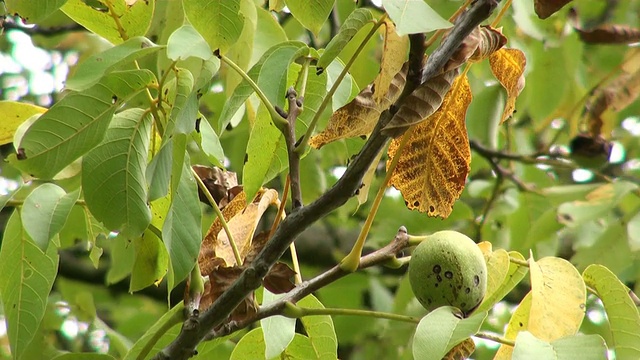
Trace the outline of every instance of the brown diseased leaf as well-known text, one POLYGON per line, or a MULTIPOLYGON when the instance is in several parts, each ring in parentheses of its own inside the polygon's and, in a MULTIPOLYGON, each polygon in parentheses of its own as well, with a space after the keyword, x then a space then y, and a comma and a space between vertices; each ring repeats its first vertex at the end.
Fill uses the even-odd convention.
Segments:
POLYGON ((628 44, 640 41, 640 30, 636 28, 633 28, 627 25, 605 25, 600 27, 588 30, 575 29, 578 33, 581 40, 586 43, 595 44, 628 44))
POLYGON ((449 351, 443 358, 443 360, 464 360, 469 358, 471 354, 475 351, 475 343, 471 338, 467 338, 462 342, 458 344, 449 351))
MULTIPOLYGON (((391 180, 391 185, 401 191, 407 207, 426 213, 430 216, 448 217, 452 210, 453 205, 463 191, 470 166, 471 155, 465 121, 466 112, 472 98, 467 76, 460 76, 452 85, 439 110, 415 128, 402 153, 391 180)), ((391 142, 388 153, 390 159, 394 158, 401 140, 397 139, 391 142)))
POLYGON ((640 72, 637 71, 631 74, 624 72, 609 82, 600 87, 595 89, 592 96, 585 103, 585 119, 592 137, 598 137, 602 132, 603 123, 602 116, 607 110, 618 111, 622 110, 635 101, 640 94, 640 72))
POLYGON ((506 44, 507 39, 502 33, 501 28, 496 29, 486 25, 477 27, 466 37, 444 67, 445 72, 459 67, 468 61, 471 62, 478 62, 485 59, 490 55, 501 48, 506 44))
POLYGON ((534 0, 534 9, 536 13, 540 19, 545 19, 547 18, 559 10, 564 6, 572 0, 534 0))
POLYGON ((408 66, 405 62, 407 56, 408 40, 406 36, 400 37, 396 34, 394 25, 390 22, 385 22, 385 40, 380 72, 373 83, 364 88, 351 102, 339 109, 333 114, 324 130, 311 138, 309 142, 310 146, 318 149, 327 144, 340 139, 362 136, 368 136, 373 130, 380 116, 400 95, 405 85, 408 66))
MULTIPOLYGON (((238 185, 237 176, 235 172, 226 171, 219 168, 200 165, 193 165, 192 167, 203 182, 218 205, 220 209, 223 209, 236 195, 242 191, 242 186, 238 185)), ((201 202, 211 205, 205 195, 199 187, 198 192, 201 202)))
POLYGON ((396 113, 389 122, 382 130, 383 134, 394 138, 403 134, 409 127, 421 123, 438 110, 442 104, 445 96, 451 87, 454 80, 459 72, 458 68, 443 73, 431 79, 417 87, 404 101, 396 113))
MULTIPOLYGON (((243 267, 219 267, 207 274, 210 281, 205 283, 205 290, 200 302, 199 309, 202 311, 210 307, 212 303, 226 291, 241 274, 244 269, 243 267)), ((253 292, 241 302, 231 314, 229 319, 235 321, 239 321, 249 317, 256 313, 257 309, 254 292, 253 292)))
POLYGON ((501 124, 509 118, 515 112, 515 104, 517 97, 521 92, 525 84, 524 71, 526 64, 526 59, 524 53, 517 49, 503 48, 490 55, 490 66, 494 75, 506 90, 507 94, 507 101, 501 119, 501 124))

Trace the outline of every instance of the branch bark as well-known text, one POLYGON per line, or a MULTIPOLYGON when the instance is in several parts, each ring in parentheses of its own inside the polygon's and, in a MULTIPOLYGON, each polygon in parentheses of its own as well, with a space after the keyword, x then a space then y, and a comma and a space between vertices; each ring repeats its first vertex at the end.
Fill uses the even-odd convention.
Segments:
MULTIPOLYGON (((289 246, 301 232, 326 215, 346 203, 349 198, 353 196, 359 187, 363 176, 376 156, 390 139, 379 131, 390 121, 393 109, 398 108, 405 97, 401 96, 391 110, 383 112, 375 129, 357 157, 349 166, 344 174, 333 187, 314 202, 294 212, 283 221, 256 259, 240 276, 233 285, 216 300, 199 318, 196 326, 184 326, 176 339, 155 356, 155 359, 187 359, 194 355, 196 346, 217 327, 224 322, 246 295, 258 288, 271 266, 282 256, 289 246)), ((477 0, 456 22, 449 35, 429 58, 423 70, 422 82, 427 81, 441 72, 445 64, 467 35, 491 14, 499 0, 477 0)), ((323 285, 327 283, 321 278, 316 282, 323 285)))

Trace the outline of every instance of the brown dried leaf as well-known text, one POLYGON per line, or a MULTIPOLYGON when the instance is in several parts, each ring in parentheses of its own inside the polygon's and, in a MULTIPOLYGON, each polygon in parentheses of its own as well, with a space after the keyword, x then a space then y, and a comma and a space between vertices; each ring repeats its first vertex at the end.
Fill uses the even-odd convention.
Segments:
POLYGON ((387 125, 382 130, 383 134, 396 138, 401 135, 411 126, 421 123, 438 110, 442 104, 445 96, 451 87, 454 80, 459 72, 457 68, 445 72, 422 84, 411 93, 404 101, 396 113, 387 125))
POLYGON ((517 49, 503 48, 490 55, 490 66, 494 75, 507 91, 507 99, 501 120, 501 124, 509 118, 515 112, 515 104, 517 97, 521 92, 525 85, 525 79, 523 75, 526 64, 526 59, 524 53, 517 49))
MULTIPOLYGON (((278 199, 278 194, 276 190, 270 189, 261 189, 253 200, 243 211, 238 213, 230 219, 227 224, 230 231, 238 248, 241 258, 245 258, 251 248, 252 239, 259 221, 266 210, 269 206, 276 203, 278 199)), ((228 266, 237 265, 233 251, 230 245, 226 231, 222 229, 218 232, 214 246, 214 251, 217 257, 222 258, 228 266)))
POLYGON ((389 91, 394 77, 401 69, 406 60, 409 46, 409 39, 407 35, 399 36, 396 31, 395 26, 390 20, 386 19, 384 29, 385 33, 384 38, 384 46, 380 65, 381 69, 373 84, 374 84, 373 98, 376 104, 386 101, 385 97, 389 91))
MULTIPOLYGON (((203 311, 210 307, 212 303, 226 291, 241 274, 244 268, 235 266, 233 267, 219 267, 207 274, 209 277, 209 282, 205 283, 205 290, 200 302, 199 309, 203 311)), ((257 310, 254 293, 252 291, 236 308, 231 314, 229 319, 235 321, 239 321, 249 317, 255 314, 257 310)))
MULTIPOLYGON (((236 195, 242 191, 242 186, 238 185, 237 177, 236 173, 223 170, 219 168, 200 165, 192 165, 193 168, 205 185, 218 205, 220 209, 223 209, 236 195)), ((199 200, 204 203, 211 205, 200 188, 198 188, 199 200)))
POLYGON ((618 111, 622 110, 634 102, 640 94, 640 72, 636 72, 631 74, 624 72, 618 76, 594 91, 592 96, 585 102, 585 116, 589 129, 589 133, 594 137, 601 135, 603 124, 602 116, 607 110, 618 111))
MULTIPOLYGON (((468 80, 465 75, 456 79, 446 96, 439 110, 415 128, 401 156, 391 179, 391 184, 402 192, 406 204, 409 209, 414 209, 432 216, 448 217, 452 211, 452 207, 464 188, 466 178, 470 169, 471 155, 465 121, 466 112, 472 98, 468 80)), ((391 142, 388 153, 390 160, 394 157, 401 141, 396 139, 391 142)))
POLYGON ((501 49, 507 43, 507 38, 502 33, 502 28, 495 29, 490 26, 481 26, 479 28, 480 42, 478 47, 469 59, 469 62, 477 62, 486 59, 492 54, 501 49))
POLYGON ((406 82, 406 77, 408 65, 404 65, 401 70, 394 77, 386 95, 380 103, 375 103, 373 91, 374 88, 371 84, 366 87, 348 104, 337 110, 332 116, 328 124, 324 130, 311 138, 309 144, 314 148, 318 149, 331 142, 342 139, 360 136, 368 136, 373 130, 382 112, 388 108, 398 97, 402 91, 406 82))
POLYGON ((547 18, 559 10, 568 3, 572 0, 534 0, 534 9, 536 13, 540 19, 545 19, 547 18))
POLYGON ((297 273, 286 264, 281 262, 277 262, 269 271, 263 280, 263 284, 266 289, 275 294, 280 294, 288 292, 296 286, 290 281, 295 275, 297 273))
POLYGON ((442 360, 464 360, 469 358, 471 354, 475 351, 475 343, 471 338, 467 338, 462 342, 458 344, 449 351, 442 360))
MULTIPOLYGON (((476 51, 480 45, 481 40, 480 29, 479 27, 475 27, 472 31, 462 42, 450 58, 443 68, 443 73, 459 67, 463 65, 476 51)), ((446 39, 445 35, 442 40, 446 39)))

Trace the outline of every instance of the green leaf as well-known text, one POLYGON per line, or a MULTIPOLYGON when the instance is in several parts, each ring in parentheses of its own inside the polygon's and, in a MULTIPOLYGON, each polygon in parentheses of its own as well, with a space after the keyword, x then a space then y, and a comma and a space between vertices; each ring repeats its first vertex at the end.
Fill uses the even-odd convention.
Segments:
POLYGON ((224 167, 224 159, 225 161, 224 151, 220 143, 218 135, 216 134, 208 120, 201 114, 199 114, 199 132, 193 132, 192 135, 199 147, 213 164, 219 167, 224 167))
POLYGON ((44 254, 28 236, 21 221, 19 212, 15 211, 11 216, 5 228, 0 255, 0 292, 7 324, 7 332, 12 353, 15 359, 20 359, 29 344, 33 339, 44 316, 48 296, 56 276, 59 258, 56 247, 52 242, 44 254))
POLYGON ((335 0, 318 0, 314 1, 298 0, 285 0, 286 5, 289 9, 292 15, 306 28, 312 31, 316 35, 317 35, 326 21, 333 7, 335 0))
POLYGON ((64 13, 72 19, 90 31, 106 39, 113 44, 119 44, 126 40, 136 36, 144 36, 150 25, 155 5, 155 0, 137 1, 131 6, 127 5, 125 1, 110 1, 111 6, 113 13, 109 11, 102 11, 91 6, 91 4, 83 0, 68 0, 65 5, 61 8, 64 13))
POLYGON ((581 360, 598 360, 607 358, 607 349, 603 338, 598 335, 579 335, 571 336, 556 340, 550 343, 539 339, 527 331, 523 331, 518 334, 513 352, 513 359, 531 359, 568 360, 572 359, 581 360))
POLYGON ((10 101, 0 101, 0 113, 3 114, 3 120, 0 124, 0 145, 11 143, 17 130, 22 123, 34 115, 42 114, 48 110, 42 107, 26 103, 10 101))
POLYGON ((175 132, 183 134, 187 134, 191 132, 195 129, 195 123, 198 111, 198 104, 197 95, 194 90, 194 79, 193 75, 189 70, 182 68, 177 68, 176 77, 177 81, 176 86, 176 93, 172 108, 169 122, 165 131, 164 137, 171 136, 175 132))
POLYGON ((256 28, 261 30, 254 33, 253 44, 253 49, 250 64, 256 63, 265 52, 274 45, 287 41, 287 36, 282 27, 270 12, 262 8, 257 8, 257 21, 256 28))
POLYGON ((107 354, 91 353, 69 353, 63 354, 55 357, 51 360, 116 360, 113 356, 107 354))
POLYGON ((197 79, 196 80, 194 88, 199 91, 199 94, 202 95, 209 91, 210 84, 214 75, 219 71, 220 65, 220 58, 212 56, 203 62, 201 69, 197 79))
POLYGON ((146 172, 146 178, 149 189, 148 200, 151 202, 167 195, 171 178, 172 157, 173 147, 173 142, 166 142, 155 155, 147 167, 146 172))
POLYGON ((415 359, 427 360, 431 359, 438 360, 442 359, 446 353, 456 345, 466 339, 478 332, 487 314, 486 312, 477 313, 466 319, 461 319, 454 314, 460 310, 452 307, 446 306, 435 310, 423 317, 417 327, 413 342, 413 354, 415 359))
MULTIPOLYGON (((238 342, 231 355, 230 360, 263 359, 268 359, 265 356, 265 348, 263 330, 262 328, 256 328, 244 335, 238 342)), ((290 344, 281 355, 282 358, 292 360, 302 360, 315 359, 315 354, 308 337, 296 333, 290 344)))
POLYGON ((69 164, 99 144, 104 137, 115 110, 121 106, 129 96, 156 82, 155 76, 148 70, 117 71, 108 75, 97 84, 84 92, 72 92, 55 104, 44 114, 37 119, 28 129, 17 147, 23 149, 25 158, 19 161, 13 153, 8 160, 15 166, 21 170, 39 178, 51 178, 69 164))
MULTIPOLYGON (((278 44, 268 50, 254 66, 249 70, 248 75, 260 88, 265 94, 272 104, 284 108, 284 104, 288 71, 290 63, 300 56, 308 52, 308 48, 306 44, 296 41, 291 41, 278 44)), ((219 120, 219 130, 224 130, 234 115, 241 106, 254 91, 247 81, 243 80, 236 88, 230 98, 226 101, 219 120)))
POLYGON ((496 300, 493 296, 501 287, 508 278, 510 266, 509 255, 505 249, 498 249, 487 253, 483 251, 487 265, 488 275, 487 287, 484 299, 476 311, 480 311, 489 310, 494 304, 496 300))
POLYGON ((209 45, 203 37, 197 31, 192 25, 185 24, 172 33, 169 38, 167 44, 167 56, 173 60, 183 60, 189 57, 197 57, 206 60, 212 57, 212 51, 209 45))
POLYGON ((627 224, 627 233, 629 246, 632 252, 637 252, 640 248, 640 211, 631 218, 627 224))
POLYGON ((9 14, 17 14, 24 19, 26 23, 35 23, 44 19, 53 13, 63 5, 64 5, 67 0, 47 0, 35 1, 13 0, 6 0, 5 2, 8 15, 9 14))
POLYGON ((163 335, 175 337, 175 335, 172 336, 170 329, 179 331, 179 327, 178 324, 182 322, 184 317, 183 314, 185 310, 182 302, 166 312, 139 338, 122 360, 133 360, 146 359, 147 356, 154 346, 163 335))
MULTIPOLYGON (((277 315, 260 320, 260 323, 263 330, 265 345, 265 359, 271 359, 280 355, 289 345, 293 340, 295 333, 296 319, 277 315)), ((277 300, 281 296, 272 293, 264 288, 262 306, 266 305, 277 300)))
MULTIPOLYGON (((346 75, 339 85, 332 98, 332 109, 334 112, 348 103, 360 92, 359 88, 353 77, 348 73, 346 75)), ((327 75, 327 91, 332 87, 335 81, 344 68, 345 67, 339 57, 336 61, 331 62, 325 72, 327 75)))
POLYGON ((587 221, 597 219, 603 216, 615 207, 622 199, 626 195, 638 188, 637 184, 627 181, 617 181, 615 182, 606 184, 599 187, 586 195, 585 200, 579 200, 562 204, 558 208, 558 217, 560 222, 568 226, 577 226, 587 221))
POLYGON ((399 35, 430 32, 435 30, 448 28, 453 25, 443 18, 435 11, 423 0, 383 0, 382 3, 389 16, 396 25, 396 30, 399 35))
POLYGON ((150 113, 140 109, 129 109, 118 114, 114 117, 103 142, 84 157, 83 162, 82 183, 86 202, 93 215, 107 227, 111 230, 118 230, 131 237, 137 237, 146 229, 151 220, 151 214, 147 202, 147 186, 145 178, 145 171, 147 163, 152 118, 150 113))
POLYGON ((110 266, 106 278, 106 282, 108 285, 116 283, 122 280, 131 274, 135 259, 135 254, 134 247, 131 241, 121 234, 118 234, 118 236, 110 240, 111 245, 110 260, 110 266))
POLYGON ((65 87, 70 90, 80 91, 85 90, 99 82, 101 78, 116 68, 126 64, 130 63, 139 58, 156 52, 163 48, 163 46, 158 46, 144 37, 134 37, 118 45, 103 52, 96 54, 79 64, 76 70, 73 74, 65 83, 65 87))
POLYGON ((358 8, 349 14, 349 15, 340 28, 337 35, 331 39, 326 48, 320 57, 317 63, 318 68, 326 68, 335 59, 345 46, 355 35, 362 27, 374 20, 372 12, 366 8, 358 8))
POLYGON ((608 318, 613 341, 610 347, 614 348, 617 359, 631 359, 640 358, 640 316, 637 308, 629 295, 629 289, 608 269, 601 265, 591 265, 584 270, 583 275, 586 284, 597 291, 597 295, 602 301, 608 318))
POLYGON ((202 217, 196 182, 191 173, 188 154, 184 159, 184 164, 180 178, 178 180, 177 191, 171 193, 172 203, 162 228, 162 238, 170 258, 170 262, 173 273, 173 283, 169 284, 169 291, 173 289, 173 285, 184 280, 191 271, 196 263, 202 240, 201 217, 202 217))
POLYGON ((276 156, 279 144, 284 141, 282 134, 274 124, 268 111, 264 105, 260 103, 256 116, 255 123, 250 134, 249 140, 246 151, 245 161, 242 173, 242 181, 247 198, 251 199, 257 192, 264 183, 272 162, 276 156))
POLYGON ((193 26, 204 38, 212 50, 219 49, 221 53, 225 53, 228 49, 239 37, 243 28, 244 18, 240 12, 240 0, 195 0, 183 2, 185 14, 189 21, 193 26))
MULTIPOLYGON (((237 65, 240 68, 245 71, 249 68, 254 48, 254 37, 256 33, 257 25, 257 11, 255 2, 251 0, 240 0, 240 12, 244 17, 244 22, 240 36, 237 39, 226 54, 227 58, 237 65)), ((225 91, 229 96, 237 85, 243 80, 240 74, 235 71, 229 71, 224 78, 224 85, 225 91)))
POLYGON ((135 292, 153 284, 158 285, 168 271, 169 259, 166 249, 159 238, 152 231, 146 230, 143 235, 134 239, 133 243, 135 251, 135 260, 132 271, 129 292, 135 292))
MULTIPOLYGON (((501 300, 519 284, 521 280, 525 277, 528 272, 528 268, 510 262, 508 271, 504 281, 493 293, 486 297, 476 311, 480 312, 483 311, 488 310, 493 307, 493 305, 501 300)), ((526 259, 519 253, 514 251, 510 251, 509 256, 523 261, 526 259)))
POLYGON ((22 221, 26 231, 40 249, 45 252, 51 239, 62 230, 68 218, 72 208, 79 197, 80 191, 78 190, 68 194, 60 187, 52 183, 44 183, 36 188, 27 196, 21 209, 21 213, 22 221))
MULTIPOLYGON (((300 318, 306 333, 312 344, 315 354, 313 359, 330 360, 336 360, 338 344, 332 319, 330 315, 321 315, 317 316, 308 316, 300 318)), ((320 309, 324 308, 323 304, 314 296, 311 294, 297 302, 297 305, 305 308, 320 309)))

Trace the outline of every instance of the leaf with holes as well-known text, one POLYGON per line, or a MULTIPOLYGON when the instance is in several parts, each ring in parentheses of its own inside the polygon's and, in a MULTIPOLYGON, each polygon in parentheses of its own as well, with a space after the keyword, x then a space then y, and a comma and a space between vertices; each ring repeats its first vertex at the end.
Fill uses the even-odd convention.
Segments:
POLYGON ((118 230, 131 237, 139 237, 151 222, 151 213, 147 203, 147 195, 148 191, 145 176, 152 119, 151 114, 141 109, 128 109, 115 116, 102 143, 83 158, 82 185, 86 202, 93 215, 110 230, 118 230))
POLYGON ((359 30, 367 24, 373 21, 373 14, 368 8, 358 8, 349 14, 349 15, 342 24, 337 34, 330 40, 321 56, 318 60, 317 66, 322 69, 326 68, 338 55, 342 51, 346 45, 356 34, 359 30))
POLYGON ((431 216, 448 217, 456 200, 464 189, 466 178, 470 168, 471 155, 467 135, 465 120, 466 110, 472 99, 467 76, 457 78, 437 112, 415 127, 402 154, 397 153, 401 139, 392 140, 388 153, 391 160, 397 154, 400 159, 389 183, 401 191, 407 207, 412 210, 416 209, 431 216))
POLYGON ((524 71, 526 64, 526 59, 524 53, 517 49, 507 49, 505 48, 491 54, 489 58, 492 71, 494 75, 503 86, 507 92, 507 100, 503 114, 501 119, 501 123, 507 120, 514 112, 516 99, 523 89, 525 85, 524 71))
POLYGON ((597 292, 598 297, 602 300, 609 324, 613 341, 610 345, 614 350, 618 359, 631 359, 640 358, 640 317, 638 309, 629 295, 631 290, 620 281, 615 274, 605 267, 601 265, 594 264, 587 267, 584 271, 582 275, 586 284, 597 292))
POLYGON ((9 161, 20 170, 39 178, 50 179, 65 167, 100 143, 104 137, 116 109, 122 105, 128 97, 156 81, 155 76, 148 70, 116 71, 108 75, 97 84, 84 92, 72 92, 55 104, 44 114, 37 119, 27 130, 17 148, 21 154, 20 159, 14 155, 10 155, 9 161))
POLYGON ((184 10, 186 16, 195 29, 202 35, 212 50, 220 50, 221 53, 225 53, 239 37, 242 31, 244 21, 244 17, 240 12, 240 0, 192 0, 183 2, 184 10))
POLYGON ((19 211, 14 211, 5 227, 0 252, 0 291, 6 319, 8 339, 13 357, 19 360, 33 339, 44 316, 48 297, 57 273, 59 257, 57 253, 57 248, 51 241, 46 252, 42 252, 24 230, 19 211))
POLYGON ((400 95, 406 81, 406 76, 408 67, 404 66, 393 78, 386 96, 378 104, 374 98, 373 87, 371 84, 366 87, 349 103, 336 111, 332 116, 324 130, 311 138, 309 144, 314 148, 318 149, 327 144, 341 139, 359 136, 368 136, 373 130, 383 111, 387 109, 400 95))
POLYGON ((108 7, 99 2, 99 8, 95 8, 88 2, 81 0, 68 0, 61 9, 66 15, 92 32, 106 39, 113 44, 119 44, 133 37, 145 35, 151 23, 155 6, 155 0, 138 1, 130 7, 123 1, 110 1, 108 7))
POLYGON ((529 259, 532 292, 531 313, 529 320, 528 331, 540 339, 550 342, 568 336, 575 335, 579 329, 585 314, 586 300, 586 289, 585 284, 580 274, 572 264, 565 259, 554 257, 546 257, 536 261, 529 259))

